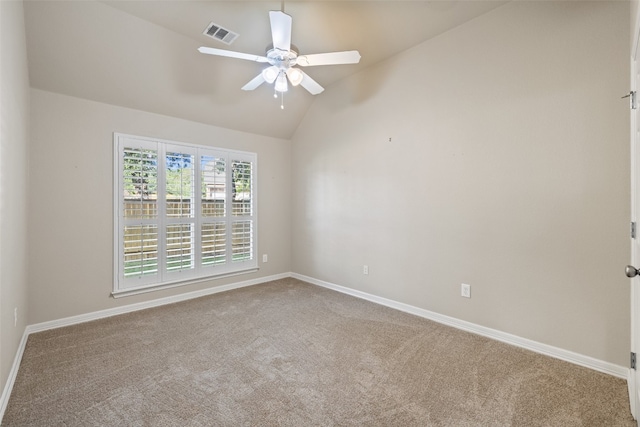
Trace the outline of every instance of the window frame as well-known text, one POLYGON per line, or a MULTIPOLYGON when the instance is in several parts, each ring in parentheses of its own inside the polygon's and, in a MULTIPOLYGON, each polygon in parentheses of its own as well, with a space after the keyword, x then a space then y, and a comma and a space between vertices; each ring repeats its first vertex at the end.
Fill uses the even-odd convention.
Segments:
POLYGON ((114 274, 112 296, 117 297, 132 295, 214 279, 258 271, 258 255, 257 153, 254 153, 125 134, 113 132, 114 160, 114 197, 114 274), (125 200, 124 193, 125 178, 123 157, 125 148, 155 150, 157 175, 156 218, 147 219, 135 218, 125 218, 124 211, 125 200), (157 225, 157 261, 158 267, 155 273, 130 277, 125 277, 125 226, 150 225, 157 225), (168 168, 166 163, 167 153, 193 154, 192 195, 190 202, 191 216, 175 218, 167 215, 167 188, 166 172, 168 168), (202 163, 205 156, 225 160, 224 215, 220 217, 203 216, 202 172, 202 163), (191 255, 194 261, 194 267, 170 272, 167 268, 167 240, 169 232, 168 226, 172 224, 191 224, 191 255), (225 224, 225 263, 203 264, 203 225, 212 223, 225 224), (250 197, 250 212, 242 215, 234 215, 232 162, 250 163, 249 193, 250 197), (240 221, 249 221, 250 227, 247 236, 249 243, 248 259, 234 260, 233 237, 234 225, 240 221))

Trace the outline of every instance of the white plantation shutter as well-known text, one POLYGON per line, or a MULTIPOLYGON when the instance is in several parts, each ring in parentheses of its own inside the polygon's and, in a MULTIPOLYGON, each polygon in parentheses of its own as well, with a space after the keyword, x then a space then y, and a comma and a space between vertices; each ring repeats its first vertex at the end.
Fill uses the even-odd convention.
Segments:
POLYGON ((226 214, 228 210, 225 202, 230 199, 227 195, 227 166, 228 162, 225 156, 218 155, 214 152, 201 153, 200 162, 201 167, 200 171, 201 181, 200 185, 201 215, 201 249, 202 257, 201 262, 203 266, 217 266, 226 264, 228 260, 227 249, 227 225, 226 214))
POLYGON ((115 237, 115 264, 114 296, 131 294, 150 289, 243 272, 257 270, 256 243, 256 154, 239 152, 118 134, 114 134, 116 206, 115 237))
POLYGON ((139 141, 125 138, 121 141, 123 146, 118 154, 121 179, 116 194, 118 194, 121 214, 120 226, 117 231, 120 239, 119 245, 122 249, 121 260, 122 277, 128 282, 129 286, 141 286, 156 282, 159 274, 159 268, 158 208, 157 204, 158 192, 158 148, 156 143, 145 141, 139 141))
POLYGON ((232 261, 236 263, 241 262, 251 261, 253 257, 253 207, 252 198, 253 194, 251 177, 253 176, 252 167, 252 162, 236 156, 232 160, 232 221, 231 230, 232 261))
POLYGON ((164 168, 165 218, 165 280, 184 280, 196 276, 195 229, 196 225, 195 196, 195 187, 196 149, 187 147, 165 145, 164 168))
POLYGON ((252 257, 253 244, 252 239, 252 221, 234 221, 232 225, 232 255, 234 262, 244 261, 252 257))

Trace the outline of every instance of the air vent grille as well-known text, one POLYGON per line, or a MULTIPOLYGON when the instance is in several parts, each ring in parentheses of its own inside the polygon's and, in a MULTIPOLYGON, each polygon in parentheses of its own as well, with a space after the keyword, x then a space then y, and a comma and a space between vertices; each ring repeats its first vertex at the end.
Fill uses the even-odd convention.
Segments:
POLYGON ((214 39, 222 42, 228 45, 230 45, 239 35, 212 22, 205 28, 203 34, 214 39))

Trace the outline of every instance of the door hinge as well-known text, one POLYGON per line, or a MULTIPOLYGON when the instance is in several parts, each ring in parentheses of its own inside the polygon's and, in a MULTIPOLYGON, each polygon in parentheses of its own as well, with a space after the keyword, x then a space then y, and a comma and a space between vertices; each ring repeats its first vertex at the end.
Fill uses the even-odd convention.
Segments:
POLYGON ((637 235, 637 227, 636 222, 631 222, 630 225, 630 235, 632 239, 635 239, 637 235))
POLYGON ((626 95, 621 98, 621 99, 628 98, 630 98, 630 109, 634 110, 637 109, 636 95, 636 91, 631 91, 626 95))
POLYGON ((635 370, 636 368, 636 353, 632 352, 630 354, 630 368, 635 370))

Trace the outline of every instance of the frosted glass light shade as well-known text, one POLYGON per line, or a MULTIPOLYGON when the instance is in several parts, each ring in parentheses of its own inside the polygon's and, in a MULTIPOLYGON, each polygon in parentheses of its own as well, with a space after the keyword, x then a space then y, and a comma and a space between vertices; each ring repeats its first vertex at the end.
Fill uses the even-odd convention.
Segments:
POLYGON ((286 76, 284 72, 280 72, 275 82, 275 90, 278 92, 286 92, 288 89, 288 85, 286 76))
POLYGON ((279 72, 277 68, 278 67, 272 66, 271 67, 265 68, 262 72, 262 76, 266 82, 270 83, 270 84, 274 82, 278 76, 279 72))
POLYGON ((304 77, 304 75, 299 69, 295 68, 289 68, 286 72, 289 79, 289 80, 293 86, 298 86, 302 81, 304 77))

